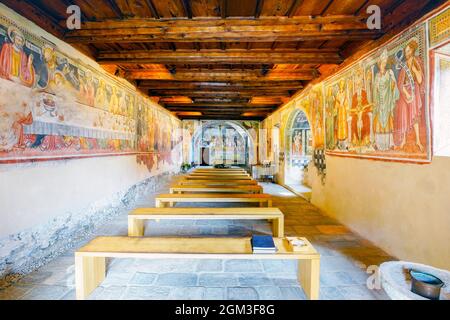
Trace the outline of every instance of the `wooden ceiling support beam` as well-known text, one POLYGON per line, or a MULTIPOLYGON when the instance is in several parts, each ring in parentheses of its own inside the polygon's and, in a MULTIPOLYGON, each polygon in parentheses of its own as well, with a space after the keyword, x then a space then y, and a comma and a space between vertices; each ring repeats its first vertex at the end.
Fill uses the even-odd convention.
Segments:
POLYGON ((97 43, 120 42, 262 42, 285 41, 332 40, 340 39, 353 40, 362 40, 375 39, 382 35, 380 30, 368 30, 365 21, 365 17, 348 15, 305 16, 286 19, 282 17, 266 17, 255 19, 230 18, 224 19, 172 19, 162 20, 133 18, 131 19, 82 22, 82 29, 66 32, 65 40, 70 43, 97 43))
POLYGON ((281 50, 277 51, 269 50, 230 50, 226 51, 222 50, 200 50, 195 50, 166 50, 150 51, 146 50, 108 51, 98 52, 97 61, 102 64, 121 64, 125 65, 132 64, 169 64, 173 63, 180 64, 285 64, 340 64, 343 60, 337 49, 315 49, 281 50))

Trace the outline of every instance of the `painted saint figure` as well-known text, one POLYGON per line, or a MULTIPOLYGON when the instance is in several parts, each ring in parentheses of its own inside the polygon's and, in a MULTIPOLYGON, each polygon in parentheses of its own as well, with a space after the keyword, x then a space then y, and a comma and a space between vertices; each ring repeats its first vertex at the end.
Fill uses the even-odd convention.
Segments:
POLYGON ((11 42, 4 43, 1 49, 0 56, 0 77, 19 83, 28 87, 33 87, 35 80, 35 71, 33 65, 34 56, 31 53, 28 57, 23 48, 25 44, 25 39, 22 33, 16 28, 12 26, 8 28, 8 35, 11 42))
POLYGON ((370 114, 372 105, 368 101, 367 94, 363 87, 363 75, 362 71, 358 71, 356 75, 355 84, 355 93, 353 94, 351 107, 350 111, 352 115, 351 125, 352 139, 352 144, 360 146, 364 145, 368 145, 370 142, 370 114))
POLYGON ((417 41, 413 39, 405 46, 405 52, 406 64, 401 64, 401 69, 398 78, 398 87, 400 95, 395 112, 394 133, 395 144, 402 148, 405 146, 407 133, 414 128, 415 138, 415 143, 419 150, 423 151, 423 146, 420 140, 420 120, 424 110, 425 98, 425 79, 423 62, 416 54, 418 46, 417 41))
POLYGON ((335 109, 337 112, 337 138, 340 148, 345 149, 348 136, 347 110, 348 102, 347 96, 345 90, 345 80, 341 79, 339 83, 339 91, 336 96, 335 101, 335 109))
POLYGON ((399 93, 394 73, 388 66, 388 53, 386 49, 382 53, 378 64, 379 70, 375 77, 373 93, 374 95, 374 108, 373 106, 374 121, 375 141, 377 149, 383 151, 389 150, 393 145, 393 113, 396 102, 399 97, 399 93))
POLYGON ((325 120, 326 126, 326 141, 327 149, 332 150, 334 150, 336 145, 335 142, 335 131, 336 115, 334 107, 335 103, 335 97, 334 97, 332 88, 331 86, 327 88, 326 101, 326 116, 325 120))

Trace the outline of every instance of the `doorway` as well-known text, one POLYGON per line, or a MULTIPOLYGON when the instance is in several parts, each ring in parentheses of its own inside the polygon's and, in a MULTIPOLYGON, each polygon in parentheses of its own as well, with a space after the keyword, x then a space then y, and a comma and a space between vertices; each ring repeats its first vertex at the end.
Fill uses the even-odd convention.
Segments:
POLYGON ((312 158, 312 137, 310 125, 305 113, 301 110, 296 110, 290 117, 286 131, 285 169, 284 184, 295 192, 302 193, 310 192, 310 188, 304 185, 303 181, 304 177, 304 172, 312 158))

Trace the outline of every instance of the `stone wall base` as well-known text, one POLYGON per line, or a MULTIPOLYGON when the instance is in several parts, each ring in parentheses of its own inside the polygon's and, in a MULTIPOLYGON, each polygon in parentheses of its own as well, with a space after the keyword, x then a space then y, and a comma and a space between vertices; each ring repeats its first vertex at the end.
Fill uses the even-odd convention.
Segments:
POLYGON ((45 223, 4 238, 0 239, 0 287, 5 285, 35 270, 61 254, 72 248, 78 243, 88 238, 96 228, 134 206, 138 200, 144 196, 156 192, 159 186, 167 184, 172 176, 169 172, 157 176, 151 177, 134 185, 128 189, 117 193, 105 199, 100 200, 89 207, 79 212, 65 212, 45 223))

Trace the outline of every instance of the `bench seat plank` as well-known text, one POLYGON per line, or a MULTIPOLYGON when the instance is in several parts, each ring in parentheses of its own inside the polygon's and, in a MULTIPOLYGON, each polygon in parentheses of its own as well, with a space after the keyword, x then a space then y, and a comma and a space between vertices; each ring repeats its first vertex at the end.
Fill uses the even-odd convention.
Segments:
POLYGON ((202 180, 198 179, 187 180, 183 178, 177 181, 176 182, 181 185, 194 184, 215 185, 257 185, 258 183, 257 181, 253 180, 202 180))
POLYGON ((272 221, 272 229, 274 237, 284 237, 284 214, 277 208, 243 208, 138 208, 129 213, 128 218, 128 236, 144 236, 145 230, 145 220, 156 219, 154 220, 167 219, 184 219, 207 220, 252 220, 263 219, 272 221))
POLYGON ((200 185, 172 185, 170 188, 170 193, 196 192, 211 193, 209 192, 235 193, 262 193, 263 189, 260 185, 240 186, 212 186, 204 185, 198 184, 200 185))
POLYGON ((272 206, 272 196, 269 194, 250 194, 238 193, 240 194, 232 193, 198 193, 194 194, 160 194, 155 197, 155 207, 162 207, 165 203, 169 203, 170 208, 177 202, 200 202, 198 203, 223 202, 233 203, 240 202, 245 202, 260 203, 261 207, 265 202, 269 208, 272 206))
POLYGON ((106 273, 105 258, 131 258, 156 259, 160 258, 183 259, 284 259, 299 260, 299 270, 298 279, 308 297, 312 299, 318 299, 319 294, 320 266, 320 255, 306 239, 302 239, 308 243, 308 248, 303 252, 292 252, 286 239, 282 238, 273 238, 278 250, 275 254, 252 254, 251 238, 150 238, 120 237, 98 237, 75 252, 75 267, 76 293, 77 299, 85 299, 104 280, 106 273))
POLYGON ((249 176, 245 176, 241 175, 238 176, 234 175, 219 176, 215 175, 216 176, 206 175, 199 175, 191 176, 193 175, 189 175, 184 178, 192 180, 194 179, 205 180, 251 180, 253 179, 249 176))

